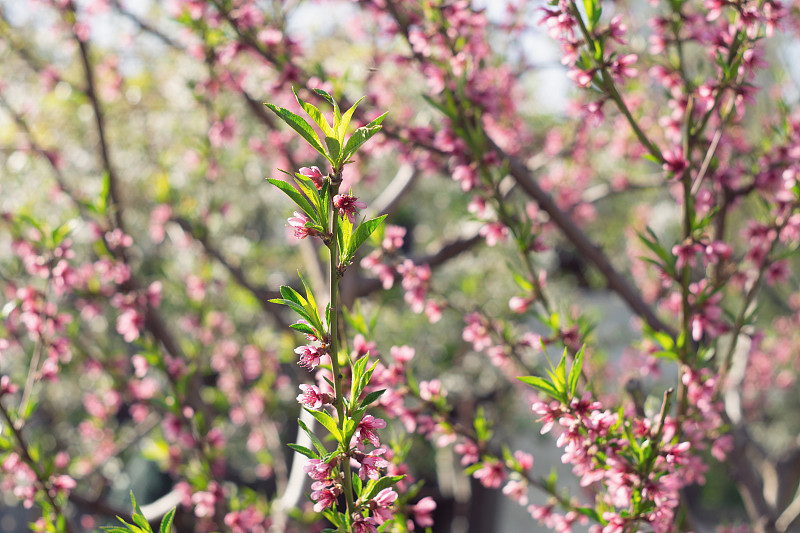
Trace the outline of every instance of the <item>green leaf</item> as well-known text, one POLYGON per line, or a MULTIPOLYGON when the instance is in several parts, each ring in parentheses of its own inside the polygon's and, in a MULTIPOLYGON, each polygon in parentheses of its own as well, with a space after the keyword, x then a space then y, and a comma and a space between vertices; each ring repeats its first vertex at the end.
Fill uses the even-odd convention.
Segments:
POLYGON ((374 391, 370 393, 366 396, 361 404, 361 407, 365 407, 377 400, 387 389, 381 389, 383 390, 374 391))
POLYGON ((315 453, 311 450, 301 445, 293 443, 288 443, 288 447, 307 457, 311 459, 319 459, 319 455, 315 453))
POLYGON ((340 155, 341 144, 339 140, 333 137, 327 136, 325 138, 325 142, 332 159, 334 162, 334 166, 338 166, 341 162, 340 155))
POLYGON ((305 334, 314 336, 315 337, 319 337, 321 332, 318 332, 310 326, 308 324, 300 322, 301 323, 296 323, 289 325, 290 328, 305 334))
MULTIPOLYGON (((344 224, 350 224, 348 219, 347 218, 343 219, 340 219, 340 223, 336 224, 336 233, 337 233, 336 237, 338 242, 339 250, 341 251, 346 249, 344 242, 345 242, 345 239, 343 227, 344 224)), ((338 213, 334 215, 338 217, 338 213)), ((348 231, 348 239, 349 237, 349 229, 348 231)))
POLYGON ((319 217, 309 201, 296 189, 290 184, 284 181, 272 178, 268 178, 267 181, 280 189, 299 207, 308 215, 311 220, 318 221, 319 217))
POLYGON ((348 251, 351 247, 352 234, 353 230, 353 225, 347 217, 339 217, 340 222, 338 226, 341 233, 340 234, 341 238, 340 241, 341 259, 343 263, 349 260, 348 251))
POLYGON ((594 30, 594 20, 595 14, 596 0, 583 0, 583 3, 587 17, 587 25, 590 32, 594 30))
POLYGON ((337 423, 327 412, 321 411, 314 411, 307 409, 305 409, 321 423, 334 437, 337 441, 342 442, 342 433, 338 427, 337 423))
POLYGON ((476 432, 476 436, 479 442, 487 442, 491 437, 491 433, 488 422, 485 416, 485 412, 483 407, 479 407, 476 413, 473 423, 476 432))
POLYGON ((310 125, 301 117, 286 109, 278 107, 269 103, 264 104, 299 134, 316 150, 327 159, 332 162, 330 158, 325 151, 316 133, 310 125))
POLYGON ((309 437, 319 452, 321 457, 329 452, 321 441, 306 425, 302 420, 298 419, 298 423, 299 425, 309 437))
POLYGON ((534 287, 532 283, 527 279, 523 278, 521 275, 516 272, 512 271, 512 276, 514 280, 520 288, 526 291, 532 291, 534 287))
POLYGON ((315 323, 312 317, 308 315, 305 308, 290 300, 282 299, 272 299, 268 302, 281 305, 285 305, 291 308, 303 318, 311 323, 315 323))
POLYGON ((150 531, 148 530, 143 530, 139 527, 135 525, 131 524, 130 524, 123 519, 117 515, 117 519, 124 525, 128 528, 128 531, 136 533, 150 533, 150 531))
POLYGON ((464 475, 469 476, 470 476, 475 472, 480 469, 483 465, 481 461, 478 461, 478 462, 471 465, 464 469, 464 475))
POLYGON ((102 178, 103 178, 101 191, 93 206, 93 210, 100 215, 105 215, 110 204, 110 175, 108 172, 104 172, 102 178))
POLYGON ((298 270, 298 274, 305 289, 307 301, 308 302, 305 307, 309 314, 313 316, 314 320, 311 322, 321 329, 322 327, 321 320, 316 302, 313 295, 313 292, 303 277, 298 270))
POLYGON ((303 109, 309 116, 320 128, 326 136, 335 137, 336 133, 331 127, 320 110, 313 105, 302 100, 298 95, 294 87, 292 89, 297 101, 303 109))
POLYGON ((51 235, 52 242, 54 246, 57 246, 63 242, 63 240, 79 226, 79 221, 76 219, 72 219, 54 229, 51 235))
POLYGON ((280 294, 284 299, 289 300, 303 307, 307 306, 307 301, 298 293, 295 290, 288 286, 281 286, 279 290, 280 294))
POLYGON ((372 365, 362 376, 360 380, 358 389, 357 394, 354 398, 360 397, 360 395, 370 382, 372 374, 377 366, 378 362, 377 359, 372 365))
POLYGON ((362 494, 361 498, 364 502, 374 498, 379 492, 394 485, 406 477, 405 475, 398 475, 394 476, 384 476, 377 480, 370 481, 365 489, 366 495, 362 494))
POLYGON ((568 381, 566 368, 567 350, 565 347, 561 359, 559 362, 558 366, 555 371, 554 380, 554 384, 560 392, 566 391, 567 381, 568 381))
POLYGON ((150 525, 149 525, 136 501, 133 491, 131 491, 130 494, 133 510, 132 518, 135 523, 142 528, 147 531, 151 531, 150 525))
MULTIPOLYGON (((368 354, 367 354, 356 361, 353 365, 352 382, 354 391, 358 383, 360 383, 368 362, 368 354)), ((353 394, 353 399, 357 398, 357 395, 353 394)))
POLYGON ((548 381, 540 377, 534 376, 525 376, 516 378, 519 380, 546 394, 554 399, 561 400, 561 396, 558 390, 548 381))
POLYGON ((333 128, 338 131, 342 118, 337 102, 333 98, 330 94, 323 90, 315 88, 311 90, 324 99, 333 107, 334 113, 334 124, 333 128))
POLYGON ((568 383, 570 398, 574 397, 577 387, 578 381, 581 375, 582 369, 584 350, 585 352, 585 344, 578 352, 575 357, 570 371, 568 383))
POLYGON ((133 521, 144 531, 149 532, 153 532, 149 524, 142 514, 138 511, 132 515, 133 521))
POLYGON ((601 517, 595 509, 587 507, 580 507, 575 509, 582 514, 599 523, 603 523, 601 517))
POLYGON ((330 211, 330 196, 328 193, 330 185, 330 181, 326 179, 323 183, 323 185, 319 193, 321 197, 322 207, 320 212, 325 214, 325 222, 324 226, 327 233, 328 230, 328 214, 330 211))
POLYGON ((348 261, 355 255, 357 251, 373 232, 381 226, 387 215, 382 215, 382 216, 369 220, 367 220, 358 225, 352 237, 349 241, 348 249, 346 251, 343 260, 348 261))
POLYGON ((102 530, 108 533, 131 533, 132 530, 128 529, 129 528, 124 528, 117 526, 101 526, 102 530))
POLYGON ((172 524, 174 520, 176 510, 177 509, 173 508, 164 516, 161 522, 160 526, 159 533, 170 533, 172 528, 172 524))
POLYGON ((443 114, 449 118, 454 119, 454 117, 451 112, 446 106, 430 97, 426 95, 422 95, 424 100, 430 105, 438 110, 443 114))
POLYGON ((327 211, 323 208, 319 190, 317 188, 315 183, 309 178, 299 173, 295 173, 293 177, 306 198, 308 198, 313 206, 317 216, 311 218, 318 224, 324 227, 327 227, 327 211))
POLYGON ((378 132, 381 128, 380 124, 387 114, 387 112, 376 119, 366 126, 357 129, 349 138, 343 151, 343 159, 347 159, 353 154, 368 140, 378 132))
POLYGON ((341 122, 337 129, 337 137, 341 146, 344 142, 351 118, 357 107, 364 99, 366 97, 362 97, 357 101, 346 111, 342 117, 341 122))

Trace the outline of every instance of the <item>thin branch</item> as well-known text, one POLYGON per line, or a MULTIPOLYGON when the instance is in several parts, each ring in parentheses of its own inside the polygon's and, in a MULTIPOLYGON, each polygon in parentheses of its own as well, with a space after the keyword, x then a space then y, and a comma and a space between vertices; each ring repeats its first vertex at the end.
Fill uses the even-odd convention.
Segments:
MULTIPOLYGON (((436 253, 411 259, 416 264, 426 264, 433 269, 441 265, 467 251, 483 241, 483 237, 474 234, 474 236, 453 241, 443 245, 436 253)), ((360 282, 353 296, 355 298, 364 297, 376 291, 380 290, 382 286, 382 282, 375 278, 369 278, 360 282)), ((395 281, 398 281, 401 277, 399 273, 395 272, 395 281)))
MULTIPOLYGON (((94 111, 95 123, 98 135, 100 155, 103 167, 108 176, 109 188, 109 196, 113 206, 113 214, 115 225, 125 233, 125 228, 122 217, 122 208, 118 177, 112 164, 105 128, 105 119, 103 110, 96 92, 94 72, 90 59, 88 43, 80 39, 77 34, 73 35, 78 44, 86 85, 86 94, 94 111)), ((70 5, 74 14, 74 6, 70 5)))
POLYGON ((131 12, 127 10, 120 4, 119 0, 111 0, 112 6, 123 16, 134 23, 140 30, 152 35, 166 45, 177 50, 184 50, 183 46, 148 22, 143 20, 131 12))
POLYGON ((580 229, 570 217, 560 209, 550 195, 545 192, 537 183, 524 163, 514 157, 507 155, 492 139, 487 136, 487 140, 491 147, 500 157, 508 162, 510 173, 525 192, 538 203, 541 208, 548 214, 553 222, 584 257, 598 268, 605 278, 609 288, 618 294, 636 314, 640 316, 653 330, 666 332, 674 337, 676 333, 658 318, 650 307, 642 298, 639 292, 615 269, 601 249, 589 240, 588 236, 580 229))

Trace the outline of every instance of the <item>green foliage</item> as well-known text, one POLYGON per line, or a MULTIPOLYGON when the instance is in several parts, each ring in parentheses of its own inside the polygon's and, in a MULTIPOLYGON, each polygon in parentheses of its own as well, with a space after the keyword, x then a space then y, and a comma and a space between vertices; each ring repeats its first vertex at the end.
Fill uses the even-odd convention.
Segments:
MULTIPOLYGON (((107 533, 154 533, 148 522, 137 503, 133 492, 130 493, 133 512, 131 518, 134 523, 129 523, 119 516, 116 518, 126 527, 116 526, 102 526, 101 528, 107 533)), ((176 511, 173 507, 162 519, 159 529, 159 533, 170 533, 172 529, 172 525, 176 511)))
POLYGON ((330 94, 319 89, 314 89, 315 93, 331 104, 334 110, 334 118, 332 126, 317 107, 301 99, 295 89, 294 94, 300 106, 324 134, 324 146, 317 133, 309 123, 301 117, 286 109, 268 103, 264 104, 294 130, 313 148, 323 156, 331 165, 335 169, 340 170, 366 141, 376 134, 381 128, 381 124, 387 113, 381 115, 363 127, 359 128, 347 139, 347 132, 352 116, 363 97, 354 104, 342 115, 336 102, 330 94))
POLYGON ((568 404, 571 399, 576 395, 578 382, 582 373, 583 363, 584 347, 579 350, 575 356, 569 371, 567 373, 567 349, 565 348, 561 358, 557 366, 553 368, 552 363, 550 369, 546 371, 550 379, 546 379, 536 376, 525 376, 516 378, 550 397, 564 404, 568 404))

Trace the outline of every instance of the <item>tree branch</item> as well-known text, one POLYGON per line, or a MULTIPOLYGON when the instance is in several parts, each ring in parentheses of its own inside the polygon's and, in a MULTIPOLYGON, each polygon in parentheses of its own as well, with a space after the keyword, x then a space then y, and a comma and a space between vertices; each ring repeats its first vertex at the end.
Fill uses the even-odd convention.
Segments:
POLYGON ((565 236, 586 259, 595 265, 605 278, 609 288, 615 292, 625 301, 632 311, 642 318, 652 330, 665 332, 675 337, 675 332, 658 318, 648 304, 644 301, 639 293, 613 266, 607 257, 599 247, 590 241, 586 235, 567 214, 560 209, 550 195, 545 192, 536 182, 527 167, 518 158, 507 155, 492 139, 487 136, 487 140, 491 148, 504 160, 508 162, 510 174, 527 194, 536 201, 565 236))

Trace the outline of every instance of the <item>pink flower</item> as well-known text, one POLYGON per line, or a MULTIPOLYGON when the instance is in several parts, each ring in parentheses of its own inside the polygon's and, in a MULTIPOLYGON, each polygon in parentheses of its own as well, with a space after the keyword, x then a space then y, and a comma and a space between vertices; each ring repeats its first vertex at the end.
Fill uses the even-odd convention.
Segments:
POLYGON ((373 511, 376 521, 380 524, 392 519, 393 513, 390 509, 391 505, 397 500, 398 494, 391 488, 387 488, 380 491, 369 503, 369 507, 373 511))
POLYGON ((422 527, 432 527, 434 523, 433 521, 432 514, 437 506, 436 502, 430 497, 424 497, 417 503, 409 507, 414 516, 414 519, 417 524, 422 527))
POLYGON ((624 37, 627 32, 627 27, 622 20, 622 15, 615 15, 612 19, 609 24, 608 33, 609 36, 620 44, 628 44, 624 37))
POLYGON ((310 222, 310 220, 305 214, 295 211, 294 216, 288 219, 288 226, 294 230, 294 237, 301 240, 309 236, 319 236, 320 232, 316 229, 311 227, 306 227, 306 224, 310 222))
POLYGON ((462 337, 464 341, 472 343, 475 350, 479 352, 491 346, 491 340, 488 329, 485 325, 481 317, 478 313, 473 312, 465 315, 465 321, 467 324, 462 333, 462 337))
POLYGON ((355 215, 359 209, 364 209, 368 206, 364 202, 358 201, 358 198, 349 194, 342 195, 340 194, 334 196, 333 201, 334 206, 338 209, 339 215, 342 219, 347 218, 351 224, 354 223, 355 215))
POLYGON ((531 454, 518 450, 514 452, 514 457, 519 467, 523 472, 527 472, 532 468, 534 460, 533 456, 531 454))
POLYGON ((457 165, 453 171, 452 176, 455 181, 460 183, 463 191, 466 192, 470 190, 479 183, 477 171, 472 166, 462 165, 457 165))
POLYGON ((425 303, 424 311, 430 323, 437 323, 442 317, 442 305, 441 303, 431 299, 427 299, 425 303))
POLYGON ((193 494, 191 499, 193 504, 195 505, 195 515, 199 518, 210 516, 214 516, 215 512, 216 497, 214 493, 207 491, 201 491, 193 494))
POLYGON ((318 459, 309 459, 304 466, 304 472, 308 474, 313 479, 317 481, 322 481, 331 479, 333 475, 333 469, 338 459, 338 457, 328 462, 324 462, 318 459))
POLYGON ((338 497, 341 492, 339 485, 334 484, 330 484, 326 481, 316 481, 311 487, 313 491, 310 496, 316 502, 313 508, 315 512, 320 512, 329 507, 334 506, 338 497))
POLYGON ((499 488, 505 479, 506 477, 506 473, 500 461, 493 459, 484 462, 481 468, 474 472, 473 477, 481 481, 484 486, 488 488, 499 488))
POLYGON ((413 359, 415 355, 415 348, 405 345, 400 347, 396 346, 392 346, 390 349, 390 354, 397 364, 401 365, 406 363, 413 359))
POLYGON ((544 423, 540 434, 546 434, 551 430, 555 423, 563 414, 559 402, 554 401, 549 404, 541 401, 538 401, 532 404, 532 411, 541 417, 536 421, 544 423))
POLYGON ((215 147, 220 147, 229 143, 234 137, 236 129, 236 119, 232 116, 228 116, 224 120, 214 122, 211 127, 208 134, 210 144, 215 147))
POLYGON ((118 316, 117 320, 116 329, 119 334, 123 336, 124 340, 129 343, 134 341, 139 338, 140 332, 144 327, 145 317, 135 309, 131 307, 128 307, 118 316))
POLYGON ((419 383, 419 395, 422 400, 428 401, 432 401, 433 399, 440 398, 446 395, 446 391, 442 387, 441 381, 437 379, 434 379, 430 381, 423 381, 419 383))
POLYGON ((162 243, 166 235, 164 225, 168 222, 171 215, 171 207, 166 204, 156 206, 151 212, 150 219, 150 226, 149 230, 151 239, 154 244, 162 243))
POLYGON ((18 388, 15 384, 11 382, 9 375, 3 375, 0 379, 0 396, 8 394, 12 394, 16 392, 18 388))
POLYGON ((511 499, 523 506, 527 505, 528 501, 527 491, 528 493, 528 483, 524 480, 510 480, 501 491, 511 499))
POLYGON ((325 351, 313 345, 304 345, 295 349, 295 353, 300 355, 299 365, 308 369, 308 370, 312 370, 320 364, 321 355, 325 355, 325 351))
POLYGON ((67 493, 71 490, 76 487, 76 482, 73 478, 68 475, 60 475, 51 479, 50 486, 51 484, 50 494, 54 496, 59 493, 67 493))
POLYGON ((671 174, 676 179, 681 177, 688 166, 688 162, 685 158, 681 146, 673 150, 667 150, 663 152, 664 163, 663 163, 662 168, 671 174))
POLYGON ((246 533, 263 532, 267 530, 264 527, 265 517, 261 511, 254 507, 248 507, 239 511, 234 511, 227 513, 224 519, 224 523, 230 527, 233 533, 246 533))
POLYGON ((386 423, 383 419, 376 418, 371 415, 365 415, 359 424, 354 434, 354 439, 360 442, 366 440, 370 442, 374 446, 379 447, 380 443, 378 435, 373 430, 384 428, 386 427, 386 423))
POLYGON ((380 524, 372 517, 364 517, 360 515, 354 515, 354 520, 352 526, 352 533, 377 533, 377 528, 376 526, 380 524))
POLYGON ((311 167, 304 167, 300 168, 299 173, 304 176, 312 180, 318 189, 321 189, 324 183, 324 176, 320 170, 316 165, 311 167))
POLYGON ((773 263, 768 266, 765 275, 766 280, 768 285, 772 285, 776 283, 784 282, 788 279, 790 272, 787 261, 781 260, 773 263))
POLYGON ((532 300, 528 298, 524 298, 517 296, 515 296, 509 299, 509 306, 510 310, 516 313, 521 314, 525 312, 532 301, 532 300))
POLYGON ((300 384, 301 394, 297 396, 297 401, 307 408, 315 410, 319 410, 324 404, 329 403, 328 398, 326 398, 326 394, 322 393, 318 387, 312 385, 300 384))
POLYGON ((390 252, 402 248, 407 230, 403 226, 387 225, 384 231, 384 237, 382 243, 382 248, 388 252, 390 252))
POLYGON ((499 242, 505 242, 508 234, 508 228, 500 222, 493 222, 485 225, 480 229, 480 235, 484 237, 488 246, 493 247, 499 242))
POLYGON ((454 450, 463 457, 461 459, 461 464, 465 466, 476 463, 479 459, 479 448, 474 442, 466 438, 464 441, 455 445, 454 450))
POLYGON ((389 467, 391 463, 381 457, 386 451, 384 448, 379 448, 367 454, 365 454, 358 452, 354 454, 355 460, 360 464, 359 473, 359 478, 364 479, 368 478, 375 480, 380 478, 379 468, 385 468, 389 467))
POLYGON ((638 70, 632 66, 637 62, 637 58, 636 54, 629 54, 615 58, 610 64, 609 67, 613 75, 617 81, 622 81, 626 78, 630 78, 634 77, 638 74, 638 70))
POLYGON ((676 269, 681 270, 686 265, 694 266, 696 262, 695 259, 696 255, 704 250, 702 245, 694 243, 688 244, 676 244, 672 249, 672 254, 677 257, 676 264, 676 269))
POLYGON ((405 291, 404 299, 409 304, 412 311, 416 313, 422 313, 426 305, 425 299, 428 291, 429 282, 431 275, 431 270, 428 264, 416 265, 409 259, 397 266, 397 271, 402 277, 401 285, 405 291))

